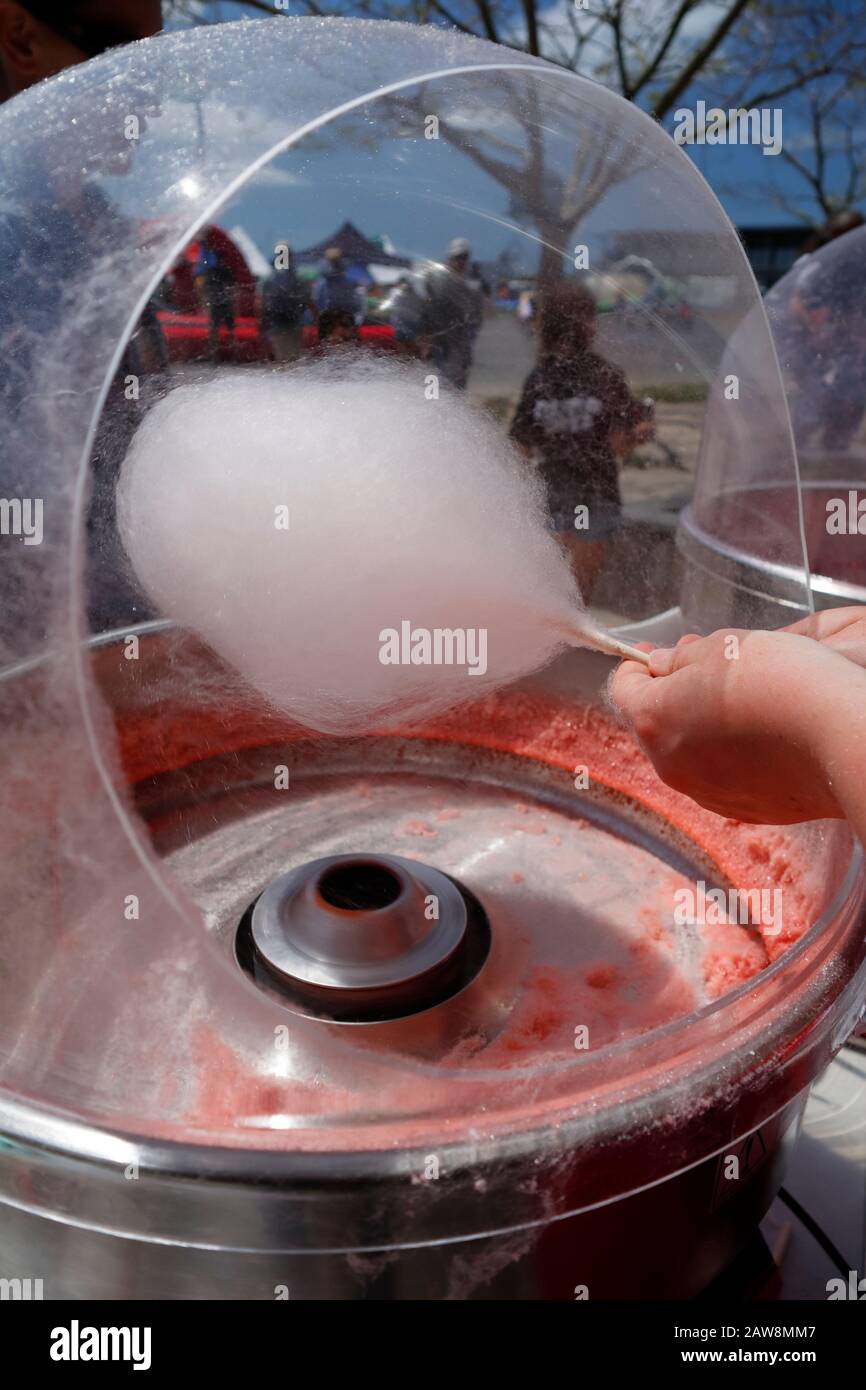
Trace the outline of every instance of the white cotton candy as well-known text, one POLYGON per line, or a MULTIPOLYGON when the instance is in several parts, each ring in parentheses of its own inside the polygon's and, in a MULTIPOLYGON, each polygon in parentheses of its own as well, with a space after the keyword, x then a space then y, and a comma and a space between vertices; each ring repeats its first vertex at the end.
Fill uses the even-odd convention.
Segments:
POLYGON ((124 544, 141 584, 162 613, 199 635, 271 704, 314 730, 356 734, 393 721, 427 717, 545 665, 563 641, 550 623, 581 623, 580 602, 566 559, 548 531, 543 492, 532 470, 489 417, 452 391, 430 400, 419 368, 355 352, 308 362, 289 371, 233 374, 176 389, 148 413, 124 461, 118 487, 118 520, 124 544))

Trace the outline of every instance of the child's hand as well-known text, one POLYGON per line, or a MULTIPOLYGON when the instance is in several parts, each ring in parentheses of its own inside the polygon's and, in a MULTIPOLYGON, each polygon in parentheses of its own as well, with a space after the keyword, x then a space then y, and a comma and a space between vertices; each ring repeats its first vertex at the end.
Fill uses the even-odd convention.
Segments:
POLYGON ((803 635, 819 642, 860 666, 866 667, 866 608, 858 605, 820 612, 787 627, 784 631, 803 635))
POLYGON ((632 722, 638 738, 663 780, 718 814, 756 823, 783 824, 843 814, 830 788, 821 741, 828 716, 828 692, 855 672, 829 644, 794 632, 720 631, 706 638, 684 637, 675 649, 651 652, 651 669, 626 659, 617 670, 610 685, 613 701, 632 722))

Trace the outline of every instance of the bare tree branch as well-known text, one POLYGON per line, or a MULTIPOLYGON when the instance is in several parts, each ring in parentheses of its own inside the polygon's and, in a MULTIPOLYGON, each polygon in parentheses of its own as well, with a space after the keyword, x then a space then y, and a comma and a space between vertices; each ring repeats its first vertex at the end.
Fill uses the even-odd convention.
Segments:
POLYGON ((494 42, 499 42, 498 32, 495 24, 491 8, 487 0, 476 0, 477 6, 482 23, 484 34, 487 38, 494 42))
POLYGON ((533 56, 540 56, 539 37, 536 4, 536 0, 522 0, 522 6, 527 27, 527 49, 533 56))
POLYGON ((681 0, 671 19, 666 32, 654 57, 646 66, 634 84, 634 90, 637 94, 652 80, 670 49, 684 19, 695 8, 696 0, 681 0))
POLYGON ((627 99, 631 99, 632 94, 625 60, 623 32, 622 28, 623 18, 623 0, 616 0, 613 9, 610 13, 609 21, 613 34, 617 65, 617 70, 619 75, 621 92, 627 99))
MULTIPOLYGON (((434 0, 300 0, 308 12, 320 16, 361 15, 443 25, 542 57, 562 68, 603 82, 663 120, 696 84, 723 109, 763 107, 785 101, 785 126, 796 130, 794 144, 787 137, 781 152, 785 164, 799 179, 810 204, 825 216, 837 206, 850 206, 866 196, 866 31, 854 6, 840 6, 837 0, 657 0, 647 9, 646 0, 590 0, 585 9, 566 3, 553 8, 540 0, 434 0), (712 21, 708 30, 686 22, 702 14, 712 21)), ((498 78, 523 136, 515 139, 513 122, 504 134, 485 127, 482 141, 451 129, 445 138, 507 189, 521 188, 538 201, 538 216, 550 235, 567 236, 612 183, 611 159, 603 160, 598 147, 577 150, 569 176, 553 195, 529 92, 531 84, 514 85, 504 72, 498 78)), ((166 9, 194 21, 205 22, 192 0, 165 0, 166 9)), ((287 13, 262 0, 235 0, 238 10, 285 17, 287 13)), ((764 195, 781 207, 788 195, 771 186, 773 171, 763 185, 764 195)), ((630 175, 632 151, 619 150, 623 178, 630 175)))
POLYGON ((651 114, 660 120, 666 115, 676 101, 688 87, 693 79, 716 50, 751 0, 734 0, 729 9, 705 41, 695 52, 674 80, 654 103, 651 114))

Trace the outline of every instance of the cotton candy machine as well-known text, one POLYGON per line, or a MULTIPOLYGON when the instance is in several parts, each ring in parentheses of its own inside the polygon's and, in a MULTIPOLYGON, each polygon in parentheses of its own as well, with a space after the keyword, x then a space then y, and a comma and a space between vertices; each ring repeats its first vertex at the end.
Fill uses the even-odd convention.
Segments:
MULTIPOLYGON (((3 536, 3 766, 0 835, 4 907, 0 969, 0 1275, 43 1279, 46 1298, 550 1298, 677 1296, 701 1291, 745 1241, 776 1193, 811 1083, 857 1023, 866 993, 863 860, 842 824, 752 828, 716 818, 665 787, 603 702, 608 660, 571 651, 539 675, 422 722, 350 738, 310 732, 269 707, 198 637, 149 607, 118 546, 111 487, 138 413, 173 385, 169 375, 136 371, 127 353, 145 304, 202 224, 240 220, 278 191, 281 226, 338 210, 358 223, 371 197, 408 258, 435 257, 429 227, 511 236, 547 277, 585 243, 592 255, 635 210, 713 235, 761 376, 764 426, 796 497, 796 473, 780 383, 738 239, 693 167, 651 120, 604 91, 550 66, 456 35, 390 24, 307 20, 219 26, 136 45, 56 79, 0 110, 4 182, 27 215, 18 276, 0 294, 21 350, 3 377, 5 496, 43 500, 43 536, 3 536), (51 236, 59 204, 68 218, 69 275, 61 297, 46 292, 38 239, 51 236)), ((511 409, 531 360, 519 332, 488 313, 475 348, 480 408, 511 409)), ((655 371, 680 365, 713 391, 719 362, 650 318, 655 371)), ((626 555, 614 530, 604 561, 619 582, 621 626, 649 616, 630 602, 626 555)), ((636 389, 644 383, 615 333, 605 347, 636 389)), ((652 575, 652 535, 637 539, 652 575)), ((791 582, 808 605, 805 566, 791 582)))
MULTIPOLYGON (((801 485, 798 492, 789 476, 786 450, 777 458, 779 428, 762 417, 760 381, 775 365, 749 358, 750 341, 742 329, 730 346, 723 373, 740 374, 753 406, 743 416, 744 432, 732 435, 726 463, 709 445, 700 465, 694 504, 683 516, 678 540, 686 563, 683 608, 688 623, 697 618, 714 626, 731 620, 732 606, 771 627, 794 620, 800 607, 799 572, 805 547, 811 572, 811 590, 815 607, 827 608, 866 601, 864 473, 866 466, 863 420, 866 385, 866 323, 861 268, 866 232, 859 228, 800 260, 765 298, 783 377, 797 449, 801 485), (764 441, 760 473, 755 477, 749 441, 764 441)), ((728 418, 724 386, 720 382, 710 405, 717 425, 728 418)))

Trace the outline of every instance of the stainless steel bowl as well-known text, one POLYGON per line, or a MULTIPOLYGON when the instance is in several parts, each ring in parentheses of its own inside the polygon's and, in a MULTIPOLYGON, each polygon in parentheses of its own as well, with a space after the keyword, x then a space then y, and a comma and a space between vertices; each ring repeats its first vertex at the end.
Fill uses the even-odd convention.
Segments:
MULTIPOLYGON (((679 519, 677 546, 684 563, 681 597, 684 630, 711 631, 724 626, 755 626, 778 627, 807 615, 801 568, 771 560, 773 516, 790 518, 794 505, 789 487, 759 484, 716 500, 711 530, 700 522, 692 506, 685 508, 679 519), (735 544, 724 538, 738 536, 735 544)), ((811 573, 810 592, 816 610, 866 603, 866 565, 862 534, 829 535, 826 526, 828 500, 848 497, 850 491, 857 491, 856 473, 846 471, 843 460, 834 457, 823 461, 823 469, 809 456, 803 460, 811 479, 802 484, 803 520, 811 573)))
MULTIPOLYGON (((861 924, 866 885, 861 853, 831 826, 824 841, 827 900, 810 931, 760 976, 685 1015, 579 1055, 547 1054, 535 1043, 506 1068, 453 1055, 470 1024, 491 1044, 506 1031, 529 955, 555 961, 594 931, 628 930, 658 875, 723 876, 708 850, 659 813, 644 789, 629 797, 598 780, 588 797, 576 798, 561 767, 497 743, 489 716, 468 742, 433 732, 346 741, 306 739, 225 709, 190 712, 181 758, 174 711, 165 723, 140 661, 132 683, 117 644, 95 647, 92 658, 117 720, 128 769, 139 759, 132 798, 163 870, 199 905, 201 932, 175 934, 171 965, 188 1001, 189 1034, 163 1039, 140 1021, 154 1016, 167 978, 142 961, 137 988, 117 1000, 117 1031, 90 1050, 95 1073, 119 1065, 122 1036, 144 1080, 139 1117, 90 1114, 71 1085, 68 1109, 7 1086, 0 1103, 0 1275, 43 1278, 46 1298, 538 1298, 684 1296, 702 1289, 745 1241, 778 1189, 811 1082, 854 1028, 866 994, 866 944, 861 924), (412 837, 421 861, 443 867, 479 899, 491 926, 491 955, 462 991, 409 1017, 352 1025, 309 1018, 250 979, 236 959, 237 929, 245 910, 279 874, 316 856, 389 852, 407 813, 423 822, 445 803, 456 813, 437 821, 437 837, 412 837), (516 802, 578 846, 592 872, 585 896, 576 901, 573 872, 556 877, 529 833, 501 831, 516 802), (354 1087, 350 1103, 302 1112, 288 1103, 298 1082, 329 1088, 341 1076, 354 1087), (281 802, 272 782, 276 763, 292 769, 293 799, 281 802), (246 1059, 245 1080, 226 1079, 227 1053, 246 1059), (289 1053, 264 1048, 264 1035, 287 1029, 289 1053), (728 1181, 724 1159, 733 1155, 742 1163, 740 1179, 728 1181), (204 1051, 193 1039, 203 1017, 212 1031, 204 1051), (217 1088, 203 1104, 192 1075, 217 1088), (512 882, 516 863, 531 870, 522 884, 512 882)), ((552 671, 550 685, 592 691, 609 668, 588 653, 552 671)), ((64 1035, 73 1051, 90 1035, 87 999, 67 1013, 64 1035)), ((94 902, 85 937, 98 960, 103 904, 94 902)), ((155 667, 176 635, 142 633, 155 667)))

